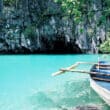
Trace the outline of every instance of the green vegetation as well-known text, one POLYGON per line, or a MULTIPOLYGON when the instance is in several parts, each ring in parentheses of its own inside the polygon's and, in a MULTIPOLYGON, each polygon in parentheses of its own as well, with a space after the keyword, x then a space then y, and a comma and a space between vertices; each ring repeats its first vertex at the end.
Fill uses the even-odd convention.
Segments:
MULTIPOLYGON (((90 5, 92 4, 93 0, 56 0, 54 1, 60 4, 61 4, 62 10, 65 14, 66 15, 70 15, 67 17, 69 17, 73 16, 73 20, 74 24, 78 24, 83 22, 84 20, 83 16, 86 16, 88 20, 89 19, 91 20, 94 15, 94 12, 96 11, 101 11, 99 10, 101 9, 97 10, 97 9, 94 11, 94 9, 92 9, 90 5)), ((97 22, 95 27, 101 26, 103 23, 105 26, 105 28, 106 28, 106 24, 108 19, 110 19, 110 0, 101 0, 102 4, 103 4, 102 7, 102 16, 100 16, 100 18, 97 22)), ((99 49, 103 52, 110 52, 110 37, 108 38, 107 36, 107 40, 103 43, 100 45, 99 49)), ((94 31, 90 31, 92 30, 88 31, 88 35, 91 34, 93 34, 94 31)), ((105 30, 106 34, 107 33, 110 31, 106 31, 110 29, 106 29, 105 30)), ((82 33, 83 31, 83 29, 79 29, 81 30, 82 33)), ((89 35, 92 36, 94 35, 89 35)))
POLYGON ((107 40, 104 41, 106 42, 104 42, 100 45, 99 50, 104 53, 110 53, 110 32, 108 32, 107 35, 107 40))
POLYGON ((35 31, 36 27, 31 25, 32 26, 28 26, 24 31, 24 35, 28 38, 34 38, 36 34, 35 31))
POLYGON ((110 37, 109 39, 105 41, 105 42, 101 44, 100 48, 100 52, 101 51, 104 53, 110 53, 110 37))
POLYGON ((56 3, 57 1, 60 5, 61 3, 62 11, 66 14, 70 16, 68 17, 73 16, 74 16, 74 19, 73 20, 77 23, 81 22, 83 20, 82 17, 83 14, 86 14, 88 9, 87 10, 88 6, 88 2, 90 4, 92 0, 55 0, 56 3))
POLYGON ((15 4, 17 0, 3 0, 4 4, 4 5, 8 6, 12 6, 15 5, 15 4))

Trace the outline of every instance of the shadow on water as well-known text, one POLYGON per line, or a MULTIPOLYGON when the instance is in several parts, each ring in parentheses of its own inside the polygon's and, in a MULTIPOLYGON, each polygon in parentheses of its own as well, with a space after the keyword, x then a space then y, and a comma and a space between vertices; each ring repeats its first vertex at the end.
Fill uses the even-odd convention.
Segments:
POLYGON ((78 80, 78 79, 66 81, 63 85, 57 85, 61 87, 55 87, 53 90, 49 91, 39 91, 33 94, 29 99, 31 104, 32 104, 33 108, 33 110, 108 110, 110 109, 99 97, 92 89, 90 86, 89 81, 87 78, 85 79, 78 80))

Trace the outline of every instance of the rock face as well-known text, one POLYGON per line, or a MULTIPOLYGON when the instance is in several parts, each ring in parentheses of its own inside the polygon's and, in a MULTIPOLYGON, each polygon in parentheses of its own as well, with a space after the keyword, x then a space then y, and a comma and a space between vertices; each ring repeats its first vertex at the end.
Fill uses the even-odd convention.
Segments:
MULTIPOLYGON (((53 2, 53 0, 20 0, 15 2, 17 3, 13 6, 4 6, 3 11, 0 7, 0 14, 3 14, 3 18, 0 19, 0 53, 82 53, 84 52, 89 53, 87 52, 95 53, 97 52, 97 48, 96 48, 101 42, 105 40, 106 37, 105 32, 105 26, 103 25, 96 27, 95 22, 98 20, 102 13, 99 11, 95 13, 92 19, 87 19, 89 18, 85 15, 83 16, 84 20, 83 24, 80 24, 73 27, 72 17, 71 19, 65 19, 59 5, 53 2), (79 28, 83 28, 84 30, 82 33, 79 28), (74 32, 72 31, 75 30, 74 32)), ((101 0, 93 0, 93 4, 89 6, 95 10, 99 10, 96 8, 103 8, 101 2, 101 0)), ((0 6, 1 8, 3 3, 2 1, 0 6)))

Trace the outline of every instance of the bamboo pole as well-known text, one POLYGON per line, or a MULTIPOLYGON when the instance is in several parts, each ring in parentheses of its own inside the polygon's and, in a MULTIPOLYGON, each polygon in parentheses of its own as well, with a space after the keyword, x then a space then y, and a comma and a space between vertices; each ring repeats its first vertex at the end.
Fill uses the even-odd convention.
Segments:
POLYGON ((62 71, 69 72, 73 72, 84 73, 97 75, 104 76, 110 76, 110 74, 106 74, 101 72, 100 73, 98 72, 94 72, 81 70, 71 70, 61 69, 62 71))
MULTIPOLYGON (((84 62, 76 62, 76 63, 70 66, 65 68, 66 70, 70 70, 75 68, 81 64, 91 64, 89 65, 93 64, 91 65, 96 64, 98 63, 96 63, 84 62)), ((55 76, 66 73, 66 72, 68 72, 63 70, 62 72, 61 68, 58 72, 52 73, 52 76, 55 76)))
MULTIPOLYGON (((105 68, 108 67, 106 68, 110 67, 110 65, 106 64, 108 65, 104 64, 101 64, 93 62, 77 62, 69 67, 65 68, 65 70, 70 70, 75 68, 81 64, 88 64, 92 65, 96 64, 96 66, 100 66, 102 69, 104 65, 105 68)), ((59 71, 52 74, 52 76, 55 76, 66 73, 68 71, 64 71, 64 69, 62 70, 61 68, 59 71)))
MULTIPOLYGON (((70 70, 75 68, 81 63, 77 62, 76 63, 64 69, 69 70, 70 70)), ((60 70, 59 71, 52 74, 52 76, 56 76, 62 74, 63 74, 68 71, 60 70)))
MULTIPOLYGON (((88 72, 90 71, 78 70, 73 71, 75 70, 70 70, 60 69, 63 71, 68 71, 73 72, 84 73, 96 75, 103 76, 110 76, 110 74, 101 73, 97 72, 90 72, 92 71, 88 72)), ((110 79, 103 78, 97 77, 92 77, 92 79, 100 81, 109 82, 110 82, 110 79)))

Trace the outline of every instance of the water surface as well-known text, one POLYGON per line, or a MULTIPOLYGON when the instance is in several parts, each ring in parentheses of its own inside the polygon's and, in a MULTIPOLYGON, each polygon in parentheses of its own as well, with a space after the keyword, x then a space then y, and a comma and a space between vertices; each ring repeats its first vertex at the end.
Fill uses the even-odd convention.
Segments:
MULTIPOLYGON (((76 106, 87 105, 93 105, 100 106, 105 110, 109 110, 110 108, 106 105, 104 101, 100 99, 100 98, 91 88, 89 82, 89 75, 85 74, 77 73, 69 73, 60 76, 54 77, 51 76, 51 73, 55 72, 62 67, 66 67, 78 61, 95 62, 97 61, 99 55, 29 55, 25 56, 0 56, 0 110, 61 110, 64 108, 72 108, 76 106)), ((77 69, 84 70, 89 70, 91 66, 92 65, 82 65, 77 68, 77 69)))

